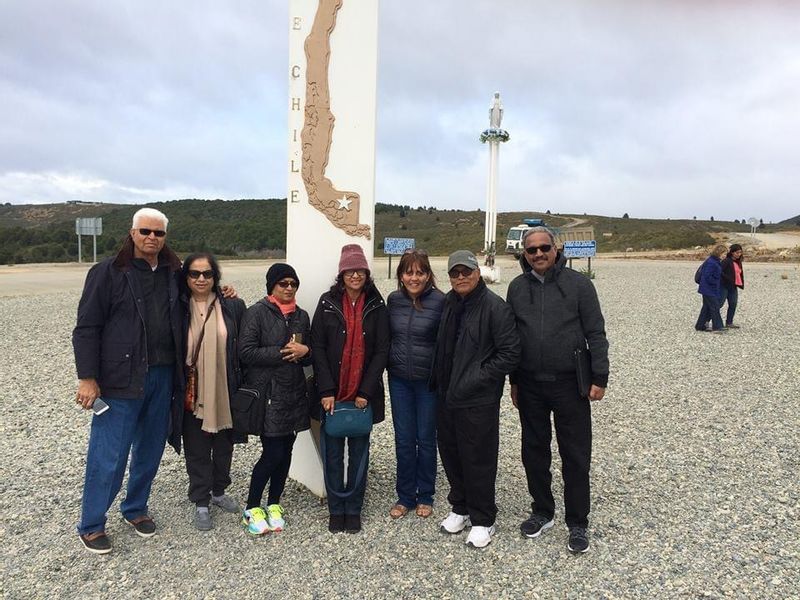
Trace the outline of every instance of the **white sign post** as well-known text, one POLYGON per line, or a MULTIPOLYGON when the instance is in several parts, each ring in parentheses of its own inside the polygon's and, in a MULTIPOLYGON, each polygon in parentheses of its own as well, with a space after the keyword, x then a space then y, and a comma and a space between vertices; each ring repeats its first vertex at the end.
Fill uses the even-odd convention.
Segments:
POLYGON ((76 218, 76 233, 78 240, 78 262, 82 263, 82 252, 81 235, 91 235, 93 238, 93 262, 97 263, 97 250, 96 239, 98 235, 102 235, 102 218, 98 217, 94 218, 76 218))
MULTIPOLYGON (((341 246, 353 243, 361 245, 368 260, 372 265, 374 236, 375 144, 378 0, 289 0, 289 72, 288 127, 287 260, 296 270, 301 281, 297 303, 313 317, 319 296, 330 287, 336 277, 341 246)), ((297 436, 290 475, 320 497, 325 494, 317 430, 297 436)))

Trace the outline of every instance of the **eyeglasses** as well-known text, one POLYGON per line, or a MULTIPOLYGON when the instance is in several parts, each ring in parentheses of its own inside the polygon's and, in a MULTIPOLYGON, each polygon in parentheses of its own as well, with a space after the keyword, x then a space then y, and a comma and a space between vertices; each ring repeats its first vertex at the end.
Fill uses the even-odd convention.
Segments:
POLYGON ((192 279, 198 279, 202 276, 207 280, 214 278, 214 274, 213 270, 207 270, 203 271, 195 270, 188 270, 188 277, 192 279))
POLYGON ((473 273, 475 269, 466 268, 466 267, 462 269, 454 268, 447 273, 451 279, 466 278, 470 277, 473 273))
POLYGON ((291 280, 284 280, 276 282, 276 285, 281 288, 284 289, 291 287, 295 289, 297 289, 299 285, 297 281, 291 280))
POLYGON ((359 278, 366 277, 366 270, 362 269, 358 269, 356 270, 348 270, 343 272, 343 276, 347 278, 354 278, 358 277, 359 278))
POLYGON ((164 237, 166 234, 166 230, 155 230, 147 228, 139 228, 138 233, 144 237, 149 237, 152 233, 155 237, 160 238, 164 237))
POLYGON ((530 255, 535 255, 539 250, 544 254, 549 253, 552 249, 552 245, 548 244, 544 244, 540 246, 530 246, 525 248, 525 252, 530 255))

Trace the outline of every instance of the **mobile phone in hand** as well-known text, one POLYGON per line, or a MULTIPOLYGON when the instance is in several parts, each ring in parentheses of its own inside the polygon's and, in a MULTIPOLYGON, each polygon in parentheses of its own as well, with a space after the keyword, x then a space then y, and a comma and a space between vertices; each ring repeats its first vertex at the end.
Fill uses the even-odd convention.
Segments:
POLYGON ((109 410, 110 406, 100 398, 96 398, 92 406, 92 410, 95 415, 100 415, 109 410))

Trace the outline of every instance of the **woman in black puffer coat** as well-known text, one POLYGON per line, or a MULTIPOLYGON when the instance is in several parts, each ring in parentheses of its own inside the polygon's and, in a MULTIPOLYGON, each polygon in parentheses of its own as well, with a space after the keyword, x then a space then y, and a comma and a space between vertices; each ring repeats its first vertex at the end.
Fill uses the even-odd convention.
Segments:
POLYGON ((295 305, 295 295, 300 281, 291 265, 277 263, 268 270, 266 278, 268 296, 250 307, 244 317, 240 334, 239 357, 245 372, 245 386, 259 390, 267 404, 261 441, 263 452, 253 469, 246 508, 242 520, 249 533, 258 535, 271 531, 281 531, 285 526, 280 499, 288 475, 293 447, 297 432, 308 429, 310 425, 303 366, 310 363, 309 351, 310 321, 308 313, 295 305), (270 485, 266 511, 260 507, 264 489, 269 481, 270 485))

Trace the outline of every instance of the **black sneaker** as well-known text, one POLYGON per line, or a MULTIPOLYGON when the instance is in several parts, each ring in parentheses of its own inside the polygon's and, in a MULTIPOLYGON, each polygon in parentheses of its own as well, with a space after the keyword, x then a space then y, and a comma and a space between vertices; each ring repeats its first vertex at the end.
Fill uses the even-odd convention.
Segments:
POLYGON ((586 528, 576 526, 576 527, 569 527, 569 535, 568 550, 574 553, 584 553, 588 551, 589 545, 589 536, 586 528))
POLYGON ((156 534, 156 526, 153 520, 148 515, 144 515, 131 520, 123 517, 126 522, 133 527, 136 533, 141 537, 148 538, 156 534))
POLYGON ((105 554, 110 553, 112 549, 110 541, 104 531, 99 531, 81 535, 78 536, 85 548, 90 552, 97 554, 105 554))
POLYGON ((529 538, 536 538, 548 529, 553 527, 554 523, 553 519, 534 512, 530 516, 527 520, 523 521, 520 525, 521 534, 529 538))
POLYGON ((347 533, 357 533, 361 531, 361 519, 360 515, 345 515, 344 520, 344 528, 347 533))
POLYGON ((336 533, 341 532, 345 530, 345 515, 330 515, 329 520, 329 524, 328 528, 331 533, 336 533))

